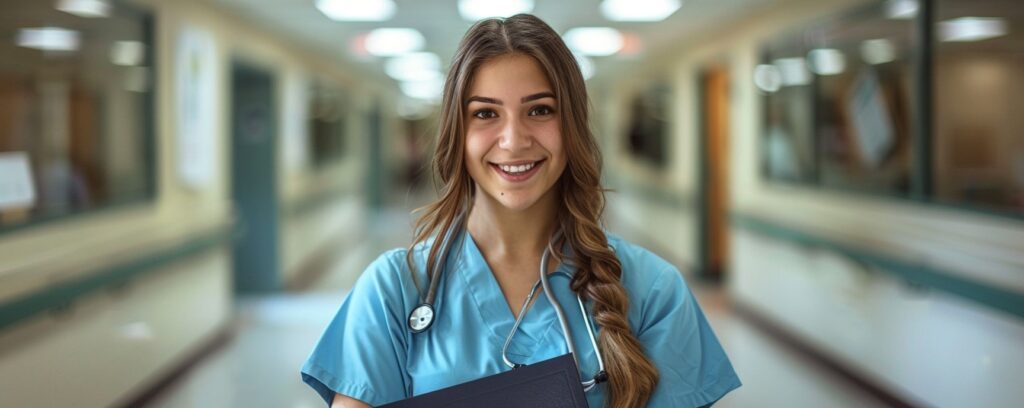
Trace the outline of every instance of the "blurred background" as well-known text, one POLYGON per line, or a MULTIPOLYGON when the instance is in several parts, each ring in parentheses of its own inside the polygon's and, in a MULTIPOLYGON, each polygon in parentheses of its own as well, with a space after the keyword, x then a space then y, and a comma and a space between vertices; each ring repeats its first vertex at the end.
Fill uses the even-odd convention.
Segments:
POLYGON ((588 79, 595 131, 604 152, 608 230, 649 248, 682 269, 745 385, 719 402, 723 407, 1019 406, 1024 399, 1024 8, 1019 0, 518 0, 0 0, 0 407, 318 407, 323 403, 299 378, 300 366, 362 269, 383 250, 410 243, 411 210, 434 198, 432 179, 423 171, 430 158, 443 75, 460 37, 476 19, 531 11, 564 35, 588 79))

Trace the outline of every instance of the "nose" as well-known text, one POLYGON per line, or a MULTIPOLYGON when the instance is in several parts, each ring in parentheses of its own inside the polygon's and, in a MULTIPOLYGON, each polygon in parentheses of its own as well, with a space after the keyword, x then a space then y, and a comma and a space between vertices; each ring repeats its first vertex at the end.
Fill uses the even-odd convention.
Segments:
POLYGON ((502 129, 499 144, 499 148, 513 152, 518 151, 526 150, 533 146, 533 138, 531 134, 524 124, 519 120, 514 118, 506 121, 502 129))

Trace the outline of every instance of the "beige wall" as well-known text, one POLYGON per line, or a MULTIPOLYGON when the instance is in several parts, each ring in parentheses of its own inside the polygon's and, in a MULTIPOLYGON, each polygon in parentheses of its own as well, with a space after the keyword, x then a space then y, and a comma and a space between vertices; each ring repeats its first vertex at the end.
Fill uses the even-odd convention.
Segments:
MULTIPOLYGON (((0 303, 127 262, 230 228, 233 222, 230 186, 230 61, 236 57, 268 67, 279 79, 280 97, 287 86, 297 86, 294 77, 312 73, 349 87, 357 100, 375 99, 387 105, 395 93, 389 86, 356 80, 356 74, 334 60, 297 47, 204 2, 142 0, 137 3, 155 14, 157 54, 160 65, 156 82, 156 108, 157 198, 152 202, 75 217, 0 236, 0 303), (215 173, 206 187, 190 188, 180 182, 175 169, 176 97, 174 56, 180 32, 186 25, 209 33, 215 47, 215 173)), ((0 406, 107 406, 148 385, 230 322, 232 297, 230 243, 176 260, 116 291, 103 291, 76 301, 72 308, 59 314, 45 313, 0 332, 0 406)), ((304 168, 279 169, 279 192, 283 213, 304 200, 341 189, 359 190, 365 168, 364 125, 354 120, 349 155, 335 165, 315 172, 304 168)), ((359 219, 361 200, 353 194, 338 196, 294 219, 282 218, 282 250, 286 271, 293 271, 313 249, 329 245, 334 228, 359 219)), ((281 137, 296 137, 294 128, 285 129, 282 121, 281 137)))

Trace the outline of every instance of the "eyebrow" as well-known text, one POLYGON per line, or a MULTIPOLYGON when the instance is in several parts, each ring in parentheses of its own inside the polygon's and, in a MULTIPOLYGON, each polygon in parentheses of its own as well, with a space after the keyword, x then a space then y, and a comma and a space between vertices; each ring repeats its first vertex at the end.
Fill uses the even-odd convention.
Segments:
MULTIPOLYGON (((521 103, 524 103, 536 100, 550 97, 554 99, 555 97, 552 92, 542 92, 522 97, 520 100, 521 103)), ((498 105, 503 105, 503 101, 493 98, 486 97, 480 96, 470 96, 467 101, 467 105, 471 102, 475 101, 480 102, 498 105)))

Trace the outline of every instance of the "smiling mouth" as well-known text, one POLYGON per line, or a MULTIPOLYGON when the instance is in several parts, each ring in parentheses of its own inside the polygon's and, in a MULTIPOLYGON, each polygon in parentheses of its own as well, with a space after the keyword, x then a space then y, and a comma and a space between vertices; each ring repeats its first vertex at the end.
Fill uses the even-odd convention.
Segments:
POLYGON ((533 162, 523 162, 515 164, 504 164, 490 163, 491 167, 504 179, 515 182, 524 181, 530 178, 545 161, 544 159, 533 162))

